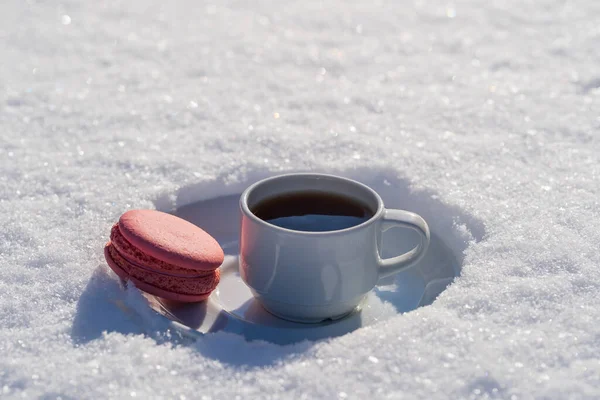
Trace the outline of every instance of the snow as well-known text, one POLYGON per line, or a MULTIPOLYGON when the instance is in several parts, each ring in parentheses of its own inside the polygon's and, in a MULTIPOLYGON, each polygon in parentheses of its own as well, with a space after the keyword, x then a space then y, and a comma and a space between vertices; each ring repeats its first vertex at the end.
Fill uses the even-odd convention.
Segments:
POLYGON ((600 398, 599 216, 600 3, 593 1, 411 1, 227 1, 216 4, 138 0, 105 2, 4 0, 0 6, 0 371, 0 398, 366 398, 600 398), (156 326, 143 328, 123 310, 144 300, 136 289, 123 290, 104 264, 102 250, 112 223, 128 208, 172 209, 197 201, 235 194, 259 178, 288 170, 338 173, 387 189, 386 202, 406 203, 424 216, 461 262, 461 274, 432 304, 333 339, 282 346, 217 332, 194 342, 176 337, 156 326))

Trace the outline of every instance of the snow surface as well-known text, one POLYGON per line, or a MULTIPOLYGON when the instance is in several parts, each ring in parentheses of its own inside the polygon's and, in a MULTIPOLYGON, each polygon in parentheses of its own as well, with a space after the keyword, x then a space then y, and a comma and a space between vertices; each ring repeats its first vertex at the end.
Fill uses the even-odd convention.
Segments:
POLYGON ((600 398, 599 263, 600 1, 475 1, 226 1, 211 5, 192 1, 2 1, 0 10, 0 397, 5 398, 391 398, 600 398), (146 335, 117 300, 108 307, 101 298, 124 298, 127 305, 142 301, 135 288, 124 292, 103 261, 102 249, 112 223, 128 208, 170 209, 199 200, 237 193, 251 181, 286 170, 305 170, 340 173, 373 185, 386 180, 399 196, 408 194, 430 214, 429 221, 462 261, 461 275, 433 304, 334 339, 281 346, 217 332, 195 343, 181 343, 167 335, 146 335), (461 226, 451 223, 457 215, 465 221, 461 226))

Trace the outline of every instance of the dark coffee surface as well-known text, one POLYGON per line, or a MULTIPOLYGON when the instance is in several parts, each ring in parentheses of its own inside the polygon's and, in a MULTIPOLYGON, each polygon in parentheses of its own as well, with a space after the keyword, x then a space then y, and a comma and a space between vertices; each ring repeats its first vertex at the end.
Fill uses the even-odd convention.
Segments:
POLYGON ((274 225, 284 228, 298 231, 319 232, 334 231, 349 228, 353 226, 358 225, 368 220, 369 218, 346 216, 308 214, 301 216, 296 216, 284 217, 267 220, 266 221, 274 225))
POLYGON ((263 200, 250 210, 258 217, 272 224, 289 229, 304 231, 328 231, 344 229, 357 225, 369 219, 374 213, 367 205, 355 199, 336 194, 319 192, 305 191, 285 194, 263 200))

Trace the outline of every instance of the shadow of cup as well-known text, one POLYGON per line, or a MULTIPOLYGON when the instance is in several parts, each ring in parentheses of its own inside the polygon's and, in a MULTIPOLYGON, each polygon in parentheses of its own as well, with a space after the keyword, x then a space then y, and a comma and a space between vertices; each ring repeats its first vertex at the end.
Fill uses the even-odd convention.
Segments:
MULTIPOLYGON (((430 192, 411 192, 408 182, 386 173, 374 178, 362 181, 380 194, 386 207, 402 209, 418 213, 428 222, 431 230, 431 242, 427 253, 419 263, 410 269, 393 276, 381 280, 374 292, 383 300, 394 305, 398 312, 408 312, 418 307, 431 304, 440 293, 460 274, 464 251, 471 240, 480 240, 484 234, 483 224, 455 206, 446 205, 430 192), (460 225, 464 226, 468 229, 460 229, 460 225), (414 291, 421 290, 420 294, 414 291)), ((238 253, 239 225, 240 216, 239 207, 239 194, 205 200, 181 206, 174 211, 175 214, 199 226, 217 239, 223 246, 226 254, 234 255, 238 253)), ((415 246, 419 237, 411 230, 398 228, 384 232, 381 257, 391 257, 406 252, 415 246)))

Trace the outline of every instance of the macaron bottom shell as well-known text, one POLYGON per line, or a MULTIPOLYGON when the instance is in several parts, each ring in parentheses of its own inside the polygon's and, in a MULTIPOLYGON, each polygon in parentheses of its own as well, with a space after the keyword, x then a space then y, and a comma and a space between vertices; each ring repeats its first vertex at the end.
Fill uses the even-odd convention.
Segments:
POLYGON ((182 302, 199 302, 207 299, 216 287, 220 279, 219 269, 206 276, 191 278, 182 278, 166 276, 157 272, 154 274, 145 269, 140 269, 130 263, 118 254, 118 253, 110 241, 104 248, 105 257, 109 266, 121 279, 133 282, 137 288, 150 294, 167 299, 182 302), (159 283, 164 282, 161 288, 144 280, 149 280, 155 283, 159 283), (173 278, 179 281, 173 287, 173 278), (178 291, 172 290, 177 287, 178 291), (182 289, 187 293, 182 293, 182 289))

